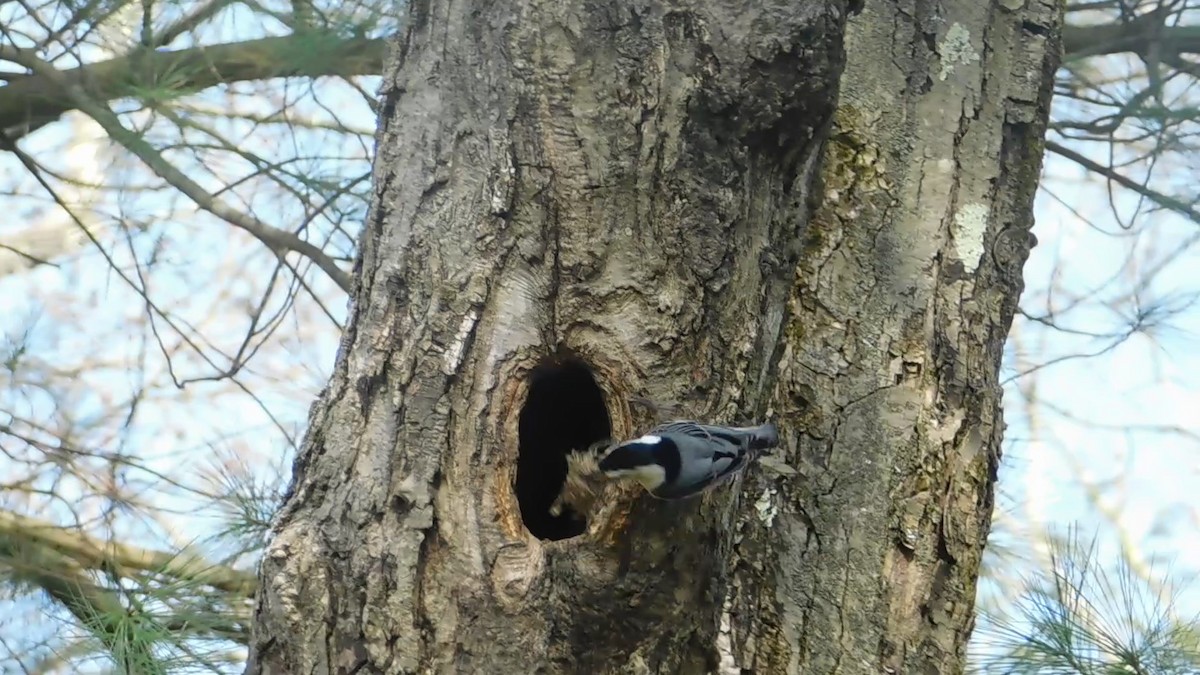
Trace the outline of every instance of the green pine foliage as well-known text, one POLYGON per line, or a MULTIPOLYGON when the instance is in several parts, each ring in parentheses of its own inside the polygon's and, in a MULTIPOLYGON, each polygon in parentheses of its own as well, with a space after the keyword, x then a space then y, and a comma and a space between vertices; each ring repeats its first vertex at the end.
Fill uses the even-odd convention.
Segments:
POLYGON ((1026 577, 1020 595, 1011 603, 981 612, 973 645, 972 672, 990 675, 1191 675, 1200 672, 1200 617, 1181 613, 1175 603, 1176 593, 1165 574, 1152 569, 1150 578, 1136 572, 1126 556, 1119 556, 1111 570, 1098 553, 1097 538, 1083 539, 1074 527, 1064 536, 1048 535, 1049 568, 1026 577))

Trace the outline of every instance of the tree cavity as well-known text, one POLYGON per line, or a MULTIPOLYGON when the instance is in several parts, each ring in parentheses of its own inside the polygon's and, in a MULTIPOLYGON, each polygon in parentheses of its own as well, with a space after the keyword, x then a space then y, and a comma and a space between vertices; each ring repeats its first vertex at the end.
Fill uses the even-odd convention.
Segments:
POLYGON ((587 448, 591 443, 610 438, 611 426, 603 394, 587 364, 577 357, 557 355, 543 360, 530 372, 528 393, 519 417, 519 453, 516 477, 516 492, 523 522, 530 532, 541 539, 560 540, 580 535, 587 529, 586 514, 576 514, 568 507, 557 517, 549 514, 549 508, 558 495, 566 476, 566 454, 573 450, 587 448))

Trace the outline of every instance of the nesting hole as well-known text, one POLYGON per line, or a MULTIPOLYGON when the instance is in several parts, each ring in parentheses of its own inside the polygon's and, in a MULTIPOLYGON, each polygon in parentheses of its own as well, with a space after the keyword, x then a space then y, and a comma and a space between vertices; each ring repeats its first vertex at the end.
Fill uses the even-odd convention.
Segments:
POLYGON ((591 443, 610 437, 611 426, 603 394, 587 364, 576 357, 555 356, 547 359, 530 371, 528 393, 519 415, 519 453, 516 478, 516 492, 524 524, 532 534, 542 539, 559 540, 580 535, 587 529, 586 517, 567 508, 558 516, 552 516, 548 510, 558 495, 566 475, 566 453, 574 449, 587 448, 591 443))

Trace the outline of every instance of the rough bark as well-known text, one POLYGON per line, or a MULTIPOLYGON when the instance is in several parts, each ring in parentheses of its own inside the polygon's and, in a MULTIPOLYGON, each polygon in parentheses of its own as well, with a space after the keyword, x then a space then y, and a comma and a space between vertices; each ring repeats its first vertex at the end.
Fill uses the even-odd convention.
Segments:
POLYGON ((1021 270, 1032 242, 1030 230, 1052 79, 1058 60, 1059 4, 1053 0, 870 3, 849 23, 839 105, 822 164, 823 202, 806 228, 774 398, 797 435, 791 459, 802 477, 781 487, 756 483, 743 500, 758 500, 768 527, 745 525, 726 622, 735 662, 757 673, 947 673, 960 671, 971 626, 976 579, 989 524, 1003 428, 998 370, 1005 338, 1022 288, 1021 270))
POLYGON ((847 2, 524 0, 500 3, 413 0, 394 71, 385 79, 373 217, 364 234, 352 317, 330 385, 316 405, 291 492, 264 560, 250 673, 703 673, 735 665, 754 672, 952 672, 961 667, 1001 432, 997 378, 1000 349, 1019 291, 1057 28, 1054 8, 1012 0, 944 4, 874 2, 846 28, 847 2), (645 424, 626 403, 630 397, 694 401, 693 413, 717 422, 779 421, 794 477, 751 472, 745 481, 697 500, 669 504, 610 487, 586 523, 546 514, 564 471, 563 453, 610 433, 625 437, 645 424), (832 142, 826 143, 840 79, 842 91, 832 142), (850 62, 842 74, 844 33, 850 62))

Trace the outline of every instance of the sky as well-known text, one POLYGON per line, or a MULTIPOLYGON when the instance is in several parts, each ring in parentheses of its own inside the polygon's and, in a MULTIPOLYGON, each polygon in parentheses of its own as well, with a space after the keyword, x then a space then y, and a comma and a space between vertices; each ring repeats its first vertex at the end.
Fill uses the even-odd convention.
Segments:
MULTIPOLYGON (((1012 330, 1001 375, 1005 385, 1006 453, 1000 487, 1005 496, 1003 507, 1014 511, 1003 519, 1028 527, 1063 530, 1074 523, 1086 537, 1095 534, 1106 559, 1113 560, 1124 545, 1137 561, 1176 581, 1183 615, 1200 613, 1200 594, 1188 582, 1200 569, 1200 497, 1194 489, 1200 479, 1200 348, 1200 312, 1192 305, 1200 284, 1200 256, 1195 247, 1197 225, 1167 212, 1146 214, 1132 231, 1124 232, 1113 215, 1106 186, 1065 159, 1049 155, 1035 209, 1037 241, 1024 270, 1026 289, 1021 308, 1033 316, 1055 315, 1060 328, 1103 336, 1071 334, 1019 316, 1012 330), (1169 307, 1160 326, 1122 339, 1137 308, 1169 307), (1140 285, 1137 303, 1130 301, 1131 289, 1140 285)), ((1137 208, 1128 193, 1117 195, 1116 208, 1137 208)))

